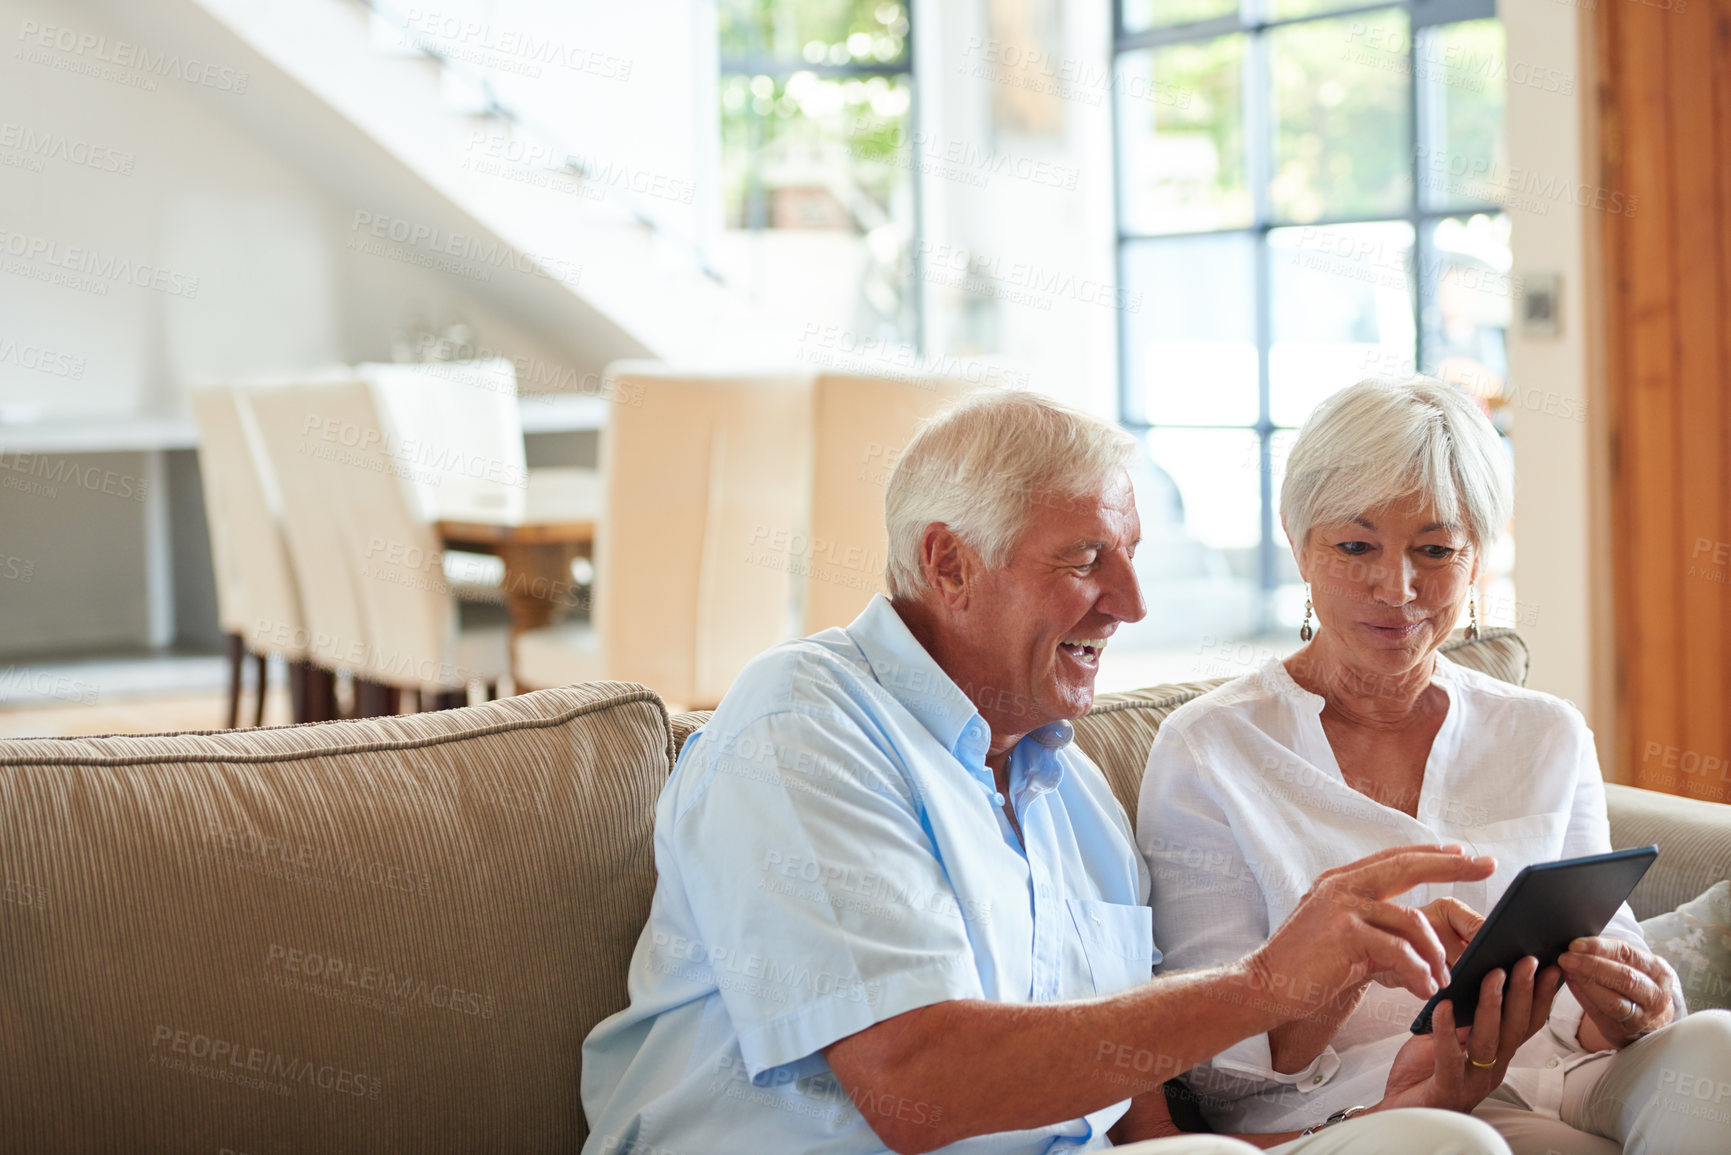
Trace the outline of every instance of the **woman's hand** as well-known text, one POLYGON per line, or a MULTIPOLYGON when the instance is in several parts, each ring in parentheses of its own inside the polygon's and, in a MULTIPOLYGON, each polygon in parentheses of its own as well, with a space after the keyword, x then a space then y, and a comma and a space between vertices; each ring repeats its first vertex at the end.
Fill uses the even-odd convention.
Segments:
POLYGON ((1484 979, 1471 1030, 1455 1027, 1453 1003, 1445 999, 1434 1008, 1432 1034, 1416 1036, 1402 1047, 1391 1069, 1381 1109, 1421 1106, 1468 1112, 1503 1081, 1509 1063, 1521 1045, 1544 1025, 1563 974, 1554 967, 1537 974, 1537 960, 1530 956, 1517 963, 1512 972, 1494 971, 1484 979))
POLYGON ((1617 1050, 1643 1035, 1669 1024, 1674 1016, 1672 993, 1677 984, 1675 973, 1663 959, 1626 941, 1602 936, 1577 939, 1559 961, 1569 987, 1585 1012, 1576 1040, 1589 1050, 1617 1050))

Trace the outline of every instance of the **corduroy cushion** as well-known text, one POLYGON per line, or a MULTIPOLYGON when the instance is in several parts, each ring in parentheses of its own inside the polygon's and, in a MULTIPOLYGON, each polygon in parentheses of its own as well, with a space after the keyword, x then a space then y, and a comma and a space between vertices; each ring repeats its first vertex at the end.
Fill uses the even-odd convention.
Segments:
MULTIPOLYGON (((1230 679, 1219 678, 1205 681, 1172 684, 1100 696, 1088 714, 1076 723, 1076 743, 1101 769, 1133 825, 1136 819, 1143 773, 1159 725, 1180 706, 1230 679)), ((1490 629, 1471 642, 1458 634, 1441 648, 1453 661, 1517 685, 1524 684, 1530 659, 1526 645, 1512 629, 1490 629)))
POLYGON ((596 1021, 626 1004, 626 971, 653 893, 652 810, 669 768, 670 732, 660 699, 640 686, 594 682, 455 711, 258 731, 0 742, 0 1040, 4 1040, 0 1126, 6 1150, 329 1152, 575 1150, 586 1132, 578 1093, 581 1042, 596 1021))
POLYGON ((1647 919, 1672 911, 1698 896, 1713 884, 1731 877, 1731 806, 1609 783, 1606 788, 1613 847, 1630 847, 1658 843, 1662 852, 1631 895, 1629 904, 1638 919, 1647 919))

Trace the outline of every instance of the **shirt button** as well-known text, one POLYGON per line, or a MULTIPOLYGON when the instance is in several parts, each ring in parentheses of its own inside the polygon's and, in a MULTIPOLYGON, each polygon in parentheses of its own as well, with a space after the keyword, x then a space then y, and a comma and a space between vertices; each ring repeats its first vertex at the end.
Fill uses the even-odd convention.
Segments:
POLYGON ((1559 1059, 1553 1058, 1546 1063, 1547 1068, 1556 1068, 1559 1064, 1559 1059))
POLYGON ((1324 1075, 1318 1074, 1313 1077, 1313 1085, 1320 1085, 1324 1080, 1324 1075))
POLYGON ((992 797, 995 805, 1002 807, 1006 800, 1004 795, 998 792, 994 792, 992 797))

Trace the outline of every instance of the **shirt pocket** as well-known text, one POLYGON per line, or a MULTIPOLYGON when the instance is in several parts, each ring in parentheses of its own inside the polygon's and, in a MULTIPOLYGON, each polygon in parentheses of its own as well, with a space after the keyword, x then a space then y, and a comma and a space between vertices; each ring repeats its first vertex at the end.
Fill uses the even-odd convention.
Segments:
POLYGON ((1081 945, 1097 995, 1111 995, 1149 982, 1159 957, 1153 946, 1151 907, 1138 904, 1124 904, 1070 897, 1067 901, 1073 925, 1081 945))

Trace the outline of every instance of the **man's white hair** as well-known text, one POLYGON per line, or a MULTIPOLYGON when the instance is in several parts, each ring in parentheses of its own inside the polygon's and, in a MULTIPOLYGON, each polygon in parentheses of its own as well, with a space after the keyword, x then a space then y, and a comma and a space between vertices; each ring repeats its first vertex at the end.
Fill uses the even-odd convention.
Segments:
POLYGON ((1399 380, 1379 378, 1366 379, 1329 397, 1311 413, 1288 456, 1280 503, 1281 516, 1295 549, 1302 549, 1312 525, 1350 521, 1388 503, 1416 498, 1434 507, 1441 522, 1462 528, 1476 551, 1481 552, 1507 522, 1512 512, 1512 482, 1508 455, 1486 416, 1462 390, 1426 376, 1399 380))
POLYGON ((1092 496, 1131 464, 1139 452, 1137 441, 1121 428, 1039 394, 1022 391, 984 390, 971 393, 924 423, 896 462, 886 488, 885 507, 888 537, 886 580, 893 599, 916 598, 927 584, 921 569, 921 540, 928 524, 943 523, 993 568, 1006 564, 1037 502, 1092 496))

